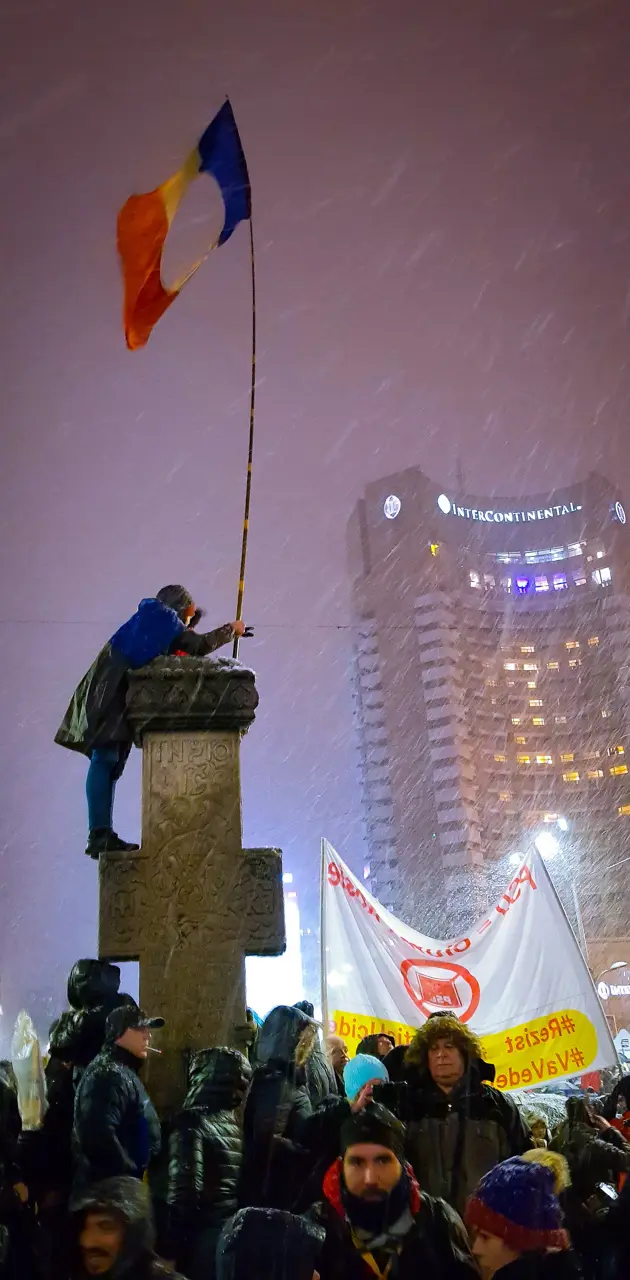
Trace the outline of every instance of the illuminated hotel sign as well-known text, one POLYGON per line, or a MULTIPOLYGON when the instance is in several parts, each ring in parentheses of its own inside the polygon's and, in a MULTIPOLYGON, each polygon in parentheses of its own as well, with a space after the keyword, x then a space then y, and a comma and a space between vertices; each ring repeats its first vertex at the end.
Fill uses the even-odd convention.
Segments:
POLYGON ((445 494, 441 494, 437 500, 438 507, 443 514, 451 514, 460 518, 489 523, 521 523, 541 521, 578 512, 582 509, 581 505, 572 502, 550 506, 534 510, 508 511, 497 511, 493 509, 483 509, 465 507, 452 502, 445 494))

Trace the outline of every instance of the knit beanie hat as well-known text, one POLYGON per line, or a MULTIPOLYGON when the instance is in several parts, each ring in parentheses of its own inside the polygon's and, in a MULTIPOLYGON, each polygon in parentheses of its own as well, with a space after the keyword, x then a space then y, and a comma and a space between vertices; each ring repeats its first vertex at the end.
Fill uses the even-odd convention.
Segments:
POLYGON ((391 1150, 403 1165, 405 1160, 405 1127, 388 1109, 377 1103, 370 1103, 364 1110, 355 1115, 351 1115, 341 1127, 341 1154, 345 1155, 346 1151, 352 1146, 360 1144, 371 1144, 381 1146, 391 1150))
POLYGON ((482 1178, 466 1209, 465 1220, 467 1225, 499 1238, 517 1253, 543 1252, 549 1249, 561 1250, 569 1248, 569 1238, 562 1225, 562 1215, 556 1191, 556 1176, 547 1158, 545 1163, 529 1161, 516 1157, 500 1163, 482 1178))
POLYGON ((343 1074, 344 1084, 346 1095, 350 1102, 354 1101, 365 1084, 373 1080, 389 1082, 389 1075, 386 1067, 381 1060, 370 1055, 358 1055, 346 1064, 343 1074))

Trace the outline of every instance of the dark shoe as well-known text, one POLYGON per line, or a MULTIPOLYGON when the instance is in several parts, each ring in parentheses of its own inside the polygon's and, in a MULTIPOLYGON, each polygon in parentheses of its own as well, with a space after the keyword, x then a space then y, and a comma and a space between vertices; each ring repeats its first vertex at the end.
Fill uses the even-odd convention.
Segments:
POLYGON ((131 852, 138 851, 140 845, 123 841, 116 833, 109 829, 96 829, 90 832, 88 844, 84 853, 91 858, 97 860, 102 852, 131 852))

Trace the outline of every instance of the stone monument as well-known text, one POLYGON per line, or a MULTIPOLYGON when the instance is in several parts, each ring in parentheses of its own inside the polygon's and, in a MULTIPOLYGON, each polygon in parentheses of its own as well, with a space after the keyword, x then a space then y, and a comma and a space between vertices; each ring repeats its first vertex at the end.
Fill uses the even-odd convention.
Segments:
POLYGON ((156 1041, 162 1053, 150 1056, 146 1080, 152 1097, 163 1116, 173 1113, 184 1097, 188 1051, 220 1044, 243 1048, 246 1042, 245 956, 281 954, 285 948, 281 853, 275 849, 242 849, 240 740, 253 721, 258 700, 253 673, 229 659, 160 658, 130 676, 127 709, 137 745, 142 747, 142 842, 138 854, 101 854, 99 873, 99 956, 107 960, 139 960, 141 1007, 167 1020, 156 1041))

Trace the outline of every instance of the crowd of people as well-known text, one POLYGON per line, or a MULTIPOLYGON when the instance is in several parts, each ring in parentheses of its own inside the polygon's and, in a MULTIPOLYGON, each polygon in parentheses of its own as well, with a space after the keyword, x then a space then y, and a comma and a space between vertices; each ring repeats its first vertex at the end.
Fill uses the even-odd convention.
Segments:
POLYGON ((70 1008, 52 1025, 46 1066, 47 1106, 40 1129, 22 1131, 17 1094, 9 1063, 0 1066, 0 1275, 3 1280, 160 1280, 374 1280, 579 1280, 627 1280, 630 1276, 630 1146, 627 1140, 630 1078, 622 1079, 603 1106, 582 1096, 568 1099, 565 1118, 555 1132, 534 1130, 511 1097, 495 1089, 477 1037, 452 1014, 433 1014, 407 1047, 396 1046, 386 1034, 368 1038, 352 1058, 339 1036, 323 1042, 310 1005, 279 1006, 266 1017, 247 1056, 227 1046, 191 1053, 186 1096, 180 1112, 161 1124, 141 1077, 153 1033, 163 1024, 119 991, 119 970, 105 961, 82 960, 73 967, 68 986, 70 1008))

